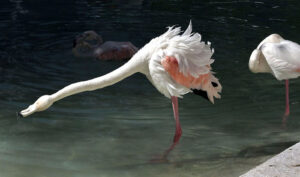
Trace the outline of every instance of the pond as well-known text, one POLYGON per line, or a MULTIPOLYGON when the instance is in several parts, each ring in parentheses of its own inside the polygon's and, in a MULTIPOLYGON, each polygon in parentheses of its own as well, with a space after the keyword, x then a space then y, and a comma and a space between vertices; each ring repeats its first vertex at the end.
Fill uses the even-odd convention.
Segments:
POLYGON ((69 176, 87 177, 102 176, 193 176, 204 177, 219 176, 228 177, 240 175, 277 153, 299 141, 300 128, 300 82, 296 79, 290 81, 291 114, 284 124, 282 118, 285 107, 285 83, 278 81, 269 74, 252 74, 248 68, 248 62, 251 52, 263 38, 272 33, 277 33, 287 39, 299 42, 300 38, 298 34, 300 25, 300 2, 295 0, 281 1, 252 1, 248 0, 228 1, 223 0, 202 2, 194 0, 129 0, 123 1, 117 0, 109 1, 101 0, 32 1, 12 0, 0 3, 0 138, 0 176, 10 177, 69 176), (94 30, 103 36, 104 40, 123 41, 130 41, 137 46, 141 47, 155 37, 166 31, 166 27, 174 25, 186 27, 191 19, 194 31, 201 33, 204 41, 210 41, 215 51, 213 57, 215 61, 212 67, 223 86, 222 97, 213 104, 198 96, 190 94, 179 100, 179 110, 183 133, 180 143, 170 153, 166 162, 154 163, 152 159, 161 155, 171 145, 174 131, 174 124, 171 101, 159 93, 143 75, 136 74, 112 86, 91 92, 86 92, 66 98, 56 103, 49 109, 23 119, 17 119, 16 113, 34 102, 39 96, 53 93, 65 86, 72 83, 93 78, 107 73, 121 66, 124 62, 110 61, 101 61, 84 58, 75 58, 71 52, 73 38, 85 30, 94 30))

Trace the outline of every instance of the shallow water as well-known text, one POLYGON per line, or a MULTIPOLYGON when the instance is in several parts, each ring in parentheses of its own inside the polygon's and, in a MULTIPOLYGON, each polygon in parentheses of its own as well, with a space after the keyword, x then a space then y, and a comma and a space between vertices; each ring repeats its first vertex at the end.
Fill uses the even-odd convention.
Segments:
POLYGON ((0 3, 0 124, 0 176, 10 177, 23 176, 86 176, 198 176, 202 177, 221 176, 238 176, 293 143, 299 141, 300 128, 300 96, 297 92, 300 88, 299 80, 290 80, 291 114, 286 123, 282 125, 282 117, 285 106, 285 99, 284 83, 276 80, 269 74, 251 74, 247 65, 250 53, 265 36, 275 32, 288 39, 299 42, 298 30, 300 26, 299 1, 218 1, 200 2, 191 0, 187 1, 140 1, 136 0, 118 1, 102 1, 76 0, 63 2, 42 0, 38 2, 17 0, 0 3), (25 119, 17 120, 15 113, 26 107, 42 95, 50 94, 71 83, 92 78, 106 73, 120 66, 120 62, 106 62, 87 59, 79 59, 72 56, 71 51, 73 37, 86 30, 94 30, 101 34, 105 40, 130 41, 140 47, 156 36, 164 32, 166 26, 177 24, 185 28, 191 18, 193 22, 194 30, 201 33, 205 41, 209 40, 215 49, 213 68, 223 86, 222 98, 213 105, 200 97, 190 94, 179 100, 179 108, 183 132, 182 140, 170 154, 166 163, 150 163, 152 159, 162 154, 171 144, 174 131, 174 123, 170 101, 157 92, 143 75, 137 74, 113 86, 92 92, 87 92, 69 97, 56 103, 47 111, 35 114, 25 119))

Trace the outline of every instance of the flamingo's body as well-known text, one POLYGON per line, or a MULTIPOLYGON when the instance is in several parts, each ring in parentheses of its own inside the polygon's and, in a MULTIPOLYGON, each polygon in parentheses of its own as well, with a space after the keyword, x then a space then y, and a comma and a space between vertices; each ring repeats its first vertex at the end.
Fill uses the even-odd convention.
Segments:
POLYGON ((210 65, 215 61, 211 59, 213 52, 208 44, 201 42, 201 35, 197 33, 192 33, 191 22, 186 31, 180 35, 180 28, 170 27, 167 32, 158 37, 153 39, 136 53, 128 62, 119 68, 112 72, 100 77, 86 81, 75 83, 68 86, 51 95, 46 95, 41 97, 33 104, 19 113, 25 117, 35 112, 44 110, 51 106, 54 102, 71 95, 85 91, 90 91, 111 85, 137 72, 143 73, 157 89, 161 93, 172 100, 174 115, 176 123, 176 133, 174 139, 174 143, 178 142, 181 135, 181 130, 178 113, 178 102, 177 97, 181 97, 185 94, 191 92, 193 89, 206 91, 207 95, 211 102, 213 102, 213 97, 220 98, 221 85, 218 81, 218 79, 213 76, 210 65))
POLYGON ((258 46, 252 53, 250 57, 249 63, 249 67, 252 72, 257 73, 271 73, 278 80, 286 80, 286 107, 285 116, 288 116, 290 112, 289 109, 289 102, 288 79, 296 78, 300 76, 300 45, 294 42, 287 40, 283 39, 280 35, 276 34, 272 34, 263 40, 258 46))

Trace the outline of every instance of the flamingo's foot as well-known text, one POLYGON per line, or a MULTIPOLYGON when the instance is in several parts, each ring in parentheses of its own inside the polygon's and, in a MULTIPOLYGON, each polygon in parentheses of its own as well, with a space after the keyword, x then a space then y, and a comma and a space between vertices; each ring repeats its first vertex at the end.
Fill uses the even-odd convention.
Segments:
POLYGON ((287 121, 290 114, 289 110, 286 110, 282 118, 282 128, 285 129, 286 127, 287 121))
POLYGON ((172 145, 161 155, 150 160, 151 163, 167 163, 170 161, 167 159, 169 154, 175 147, 178 143, 182 134, 182 131, 180 127, 178 128, 177 128, 175 133, 172 145))
POLYGON ((164 155, 166 154, 155 157, 149 160, 151 161, 148 162, 153 163, 167 163, 170 161, 166 158, 168 157, 164 155))

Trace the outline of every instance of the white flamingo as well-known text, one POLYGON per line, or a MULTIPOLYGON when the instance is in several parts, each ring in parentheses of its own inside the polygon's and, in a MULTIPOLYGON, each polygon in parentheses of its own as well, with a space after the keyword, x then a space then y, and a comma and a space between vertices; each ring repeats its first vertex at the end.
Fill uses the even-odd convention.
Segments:
POLYGON ((264 39, 252 53, 250 57, 249 63, 249 67, 252 72, 257 73, 270 73, 278 80, 285 80, 286 90, 286 107, 284 116, 288 116, 290 114, 289 103, 289 83, 288 79, 296 78, 300 76, 300 45, 294 42, 287 40, 283 39, 280 35, 276 34, 272 34, 264 39))
POLYGON ((180 35, 181 31, 180 27, 169 27, 167 31, 160 36, 153 39, 136 53, 129 61, 119 68, 103 76, 86 81, 78 82, 65 87, 52 95, 45 95, 41 97, 33 104, 26 109, 20 112, 19 115, 25 117, 30 115, 36 112, 45 110, 50 107, 53 103, 65 97, 78 93, 86 91, 91 91, 105 87, 114 84, 135 73, 139 72, 145 74, 149 80, 157 89, 161 93, 172 100, 173 111, 176 124, 176 130, 174 138, 174 145, 178 142, 182 133, 181 127, 179 122, 178 107, 178 102, 177 97, 181 97, 190 92, 194 92, 203 96, 203 93, 207 93, 206 98, 210 100, 213 104, 215 98, 213 97, 220 98, 219 91, 220 93, 222 88, 217 78, 216 79, 211 71, 210 63, 211 64, 215 61, 211 59, 213 52, 209 43, 207 44, 201 41, 201 35, 197 33, 192 33, 192 26, 191 22, 184 33, 180 35))

